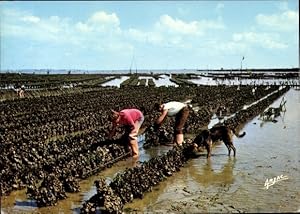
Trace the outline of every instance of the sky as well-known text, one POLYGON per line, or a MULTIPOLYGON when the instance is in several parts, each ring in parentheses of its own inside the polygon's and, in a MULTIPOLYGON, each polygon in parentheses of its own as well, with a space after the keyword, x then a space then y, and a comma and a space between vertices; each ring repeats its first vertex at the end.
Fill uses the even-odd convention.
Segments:
POLYGON ((286 68, 299 67, 299 7, 298 0, 238 1, 203 1, 4 1, 0 2, 1 70, 14 69, 70 69, 93 70, 147 69, 217 69, 286 68))

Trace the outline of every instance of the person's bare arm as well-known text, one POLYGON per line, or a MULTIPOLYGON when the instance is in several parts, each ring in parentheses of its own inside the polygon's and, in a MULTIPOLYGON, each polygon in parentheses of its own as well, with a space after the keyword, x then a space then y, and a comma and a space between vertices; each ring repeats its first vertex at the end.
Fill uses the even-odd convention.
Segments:
POLYGON ((116 134, 116 130, 117 124, 115 123, 113 123, 113 126, 111 130, 110 131, 108 137, 109 135, 109 139, 110 139, 116 134))
POLYGON ((168 112, 167 108, 166 110, 165 108, 162 112, 162 113, 156 121, 157 126, 158 125, 162 124, 162 123, 164 120, 168 112))

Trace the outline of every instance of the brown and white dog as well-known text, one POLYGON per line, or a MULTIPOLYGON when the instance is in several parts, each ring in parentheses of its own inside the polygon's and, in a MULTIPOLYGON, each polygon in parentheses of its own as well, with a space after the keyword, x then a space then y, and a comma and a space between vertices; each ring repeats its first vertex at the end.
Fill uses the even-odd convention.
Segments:
POLYGON ((242 137, 247 133, 243 132, 242 134, 238 134, 232 129, 223 125, 224 126, 220 126, 214 127, 208 130, 204 130, 199 134, 196 137, 193 141, 194 147, 197 148, 202 146, 206 146, 205 147, 207 151, 207 157, 208 159, 211 155, 212 145, 213 142, 219 141, 217 140, 223 141, 226 146, 228 150, 228 154, 230 157, 231 149, 233 149, 234 153, 234 157, 236 154, 236 149, 233 144, 233 134, 238 137, 242 137))

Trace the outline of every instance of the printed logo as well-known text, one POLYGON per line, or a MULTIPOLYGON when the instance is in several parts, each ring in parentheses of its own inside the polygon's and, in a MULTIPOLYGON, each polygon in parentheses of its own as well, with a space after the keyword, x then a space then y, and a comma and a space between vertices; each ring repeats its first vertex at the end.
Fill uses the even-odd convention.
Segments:
POLYGON ((289 179, 287 178, 289 177, 281 175, 270 179, 266 179, 264 186, 264 189, 269 189, 269 187, 280 181, 285 180, 289 179))

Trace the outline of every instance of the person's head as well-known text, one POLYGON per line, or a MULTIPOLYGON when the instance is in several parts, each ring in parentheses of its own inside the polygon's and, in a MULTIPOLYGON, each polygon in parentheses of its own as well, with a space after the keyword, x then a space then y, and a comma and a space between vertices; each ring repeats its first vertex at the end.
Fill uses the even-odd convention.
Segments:
POLYGON ((119 112, 112 110, 111 111, 111 112, 109 116, 109 120, 112 122, 118 122, 119 120, 120 115, 119 112))
POLYGON ((161 103, 155 103, 154 105, 154 109, 157 111, 161 111, 162 105, 161 103))

